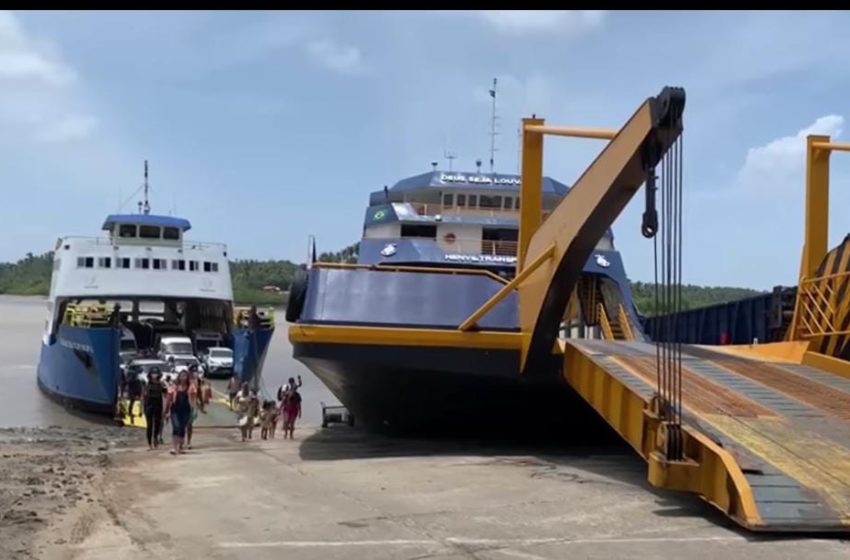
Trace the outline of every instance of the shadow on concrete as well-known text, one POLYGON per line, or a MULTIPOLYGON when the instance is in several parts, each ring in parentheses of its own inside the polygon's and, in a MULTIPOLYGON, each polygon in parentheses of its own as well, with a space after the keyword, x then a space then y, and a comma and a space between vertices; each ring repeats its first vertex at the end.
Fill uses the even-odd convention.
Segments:
MULTIPOLYGON (((527 468, 530 478, 554 478, 569 484, 611 484, 643 489, 655 496, 657 507, 645 513, 656 518, 662 527, 666 518, 701 518, 714 525, 737 533, 749 539, 762 540, 772 538, 767 535, 748 532, 742 529, 713 506, 695 496, 658 490, 649 485, 646 478, 646 463, 626 444, 614 434, 596 434, 597 439, 589 443, 586 431, 572 437, 567 433, 558 438, 553 434, 537 434, 532 440, 524 440, 520 437, 486 433, 477 437, 411 436, 404 437, 372 433, 344 426, 331 426, 319 430, 302 441, 299 448, 300 458, 305 461, 325 461, 417 457, 475 457, 484 459, 486 465, 527 468)), ((576 508, 577 504, 565 504, 564 508, 576 508)))

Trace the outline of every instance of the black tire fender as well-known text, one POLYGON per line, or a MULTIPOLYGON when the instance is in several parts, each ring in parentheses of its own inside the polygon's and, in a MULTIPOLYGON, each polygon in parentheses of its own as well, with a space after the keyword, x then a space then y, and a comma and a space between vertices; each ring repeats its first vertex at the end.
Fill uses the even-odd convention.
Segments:
POLYGON ((299 269, 296 273, 291 286, 289 297, 285 313, 285 319, 291 323, 295 323, 300 317, 305 304, 309 278, 308 271, 299 269))

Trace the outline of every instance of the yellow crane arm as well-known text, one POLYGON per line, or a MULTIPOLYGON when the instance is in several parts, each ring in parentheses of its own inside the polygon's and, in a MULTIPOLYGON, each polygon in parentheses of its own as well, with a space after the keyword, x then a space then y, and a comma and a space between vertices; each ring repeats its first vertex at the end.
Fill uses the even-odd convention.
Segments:
MULTIPOLYGON (((647 204, 654 203, 655 167, 681 133, 685 94, 684 89, 665 87, 658 96, 648 98, 610 141, 573 186, 545 222, 540 223, 540 197, 542 174, 543 134, 557 134, 560 129, 543 126, 541 119, 529 119, 524 122, 521 189, 520 262, 523 267, 535 262, 537 269, 524 276, 518 287, 522 341, 522 372, 526 375, 551 368, 553 351, 561 319, 584 266, 595 246, 643 183, 651 176, 653 188, 648 188, 647 204), (537 262, 547 251, 551 255, 541 265, 537 262)), ((651 237, 657 228, 657 223, 644 219, 644 235, 651 237)))

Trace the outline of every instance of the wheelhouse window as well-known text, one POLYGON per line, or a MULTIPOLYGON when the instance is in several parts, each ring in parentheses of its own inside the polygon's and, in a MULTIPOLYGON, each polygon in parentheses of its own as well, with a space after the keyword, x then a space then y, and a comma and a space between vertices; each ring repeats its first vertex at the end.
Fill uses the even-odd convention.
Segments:
POLYGON ((401 224, 401 237, 406 238, 404 237, 423 238, 436 239, 437 229, 436 225, 423 225, 401 224))
POLYGON ((508 210, 512 209, 513 203, 513 198, 511 197, 505 197, 503 203, 503 208, 504 210, 508 210))
POLYGON ((135 268, 140 269, 149 269, 150 267, 150 259, 146 258, 136 258, 135 261, 135 268))
POLYGON ((218 264, 217 262, 205 261, 204 264, 204 271, 207 272, 218 272, 218 264))
POLYGON ((119 237, 124 238, 135 238, 137 235, 137 226, 134 224, 120 224, 119 227, 119 237))
POLYGON ((172 240, 178 240, 180 236, 180 232, 179 228, 173 227, 163 227, 163 239, 172 240))
POLYGON ((172 260, 172 269, 175 270, 185 270, 186 266, 186 264, 185 260, 179 259, 181 260, 172 260))
POLYGON ((124 257, 126 258, 118 258, 116 262, 117 268, 126 269, 130 269, 131 267, 131 260, 132 259, 124 257))
POLYGON ((447 194, 443 194, 443 206, 447 208, 451 208, 453 205, 453 200, 454 196, 451 192, 447 194))
POLYGON ((472 194, 468 196, 468 204, 467 206, 471 208, 477 208, 478 206, 478 195, 472 195, 472 194))
POLYGON ((152 259, 153 269, 158 270, 166 270, 167 268, 167 260, 165 259, 160 259, 154 258, 156 259, 152 259))
POLYGON ((498 196, 480 195, 480 208, 494 208, 498 209, 502 207, 502 196, 498 196))
POLYGON ((160 239, 160 227, 158 226, 143 225, 139 227, 139 237, 146 239, 160 239))
POLYGON ((198 271, 199 269, 199 261, 196 261, 192 260, 194 261, 189 261, 190 269, 190 271, 198 271))
POLYGON ((457 206, 460 207, 464 207, 466 204, 466 195, 464 194, 457 194, 456 197, 457 206))
POLYGON ((99 258, 98 259, 98 267, 101 268, 111 268, 111 258, 109 257, 101 257, 99 258))
POLYGON ((514 199, 514 208, 517 210, 521 209, 520 208, 520 198, 518 197, 514 199))
POLYGON ((94 268, 94 257, 77 257, 77 264, 78 268, 94 268))

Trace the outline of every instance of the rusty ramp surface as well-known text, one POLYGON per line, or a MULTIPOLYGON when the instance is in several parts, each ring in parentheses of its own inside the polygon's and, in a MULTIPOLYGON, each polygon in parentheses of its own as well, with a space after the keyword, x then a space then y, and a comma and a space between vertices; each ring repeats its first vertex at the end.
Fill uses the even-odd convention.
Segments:
MULTIPOLYGON (((682 365, 682 395, 684 423, 730 453, 746 480, 760 520, 752 529, 787 531, 847 531, 850 527, 850 380, 807 366, 755 360, 709 350, 704 347, 683 346, 682 365)), ((655 345, 641 342, 619 342, 592 340, 569 340, 568 344, 592 360, 597 367, 593 375, 613 376, 631 392, 648 402, 657 389, 655 345)))

